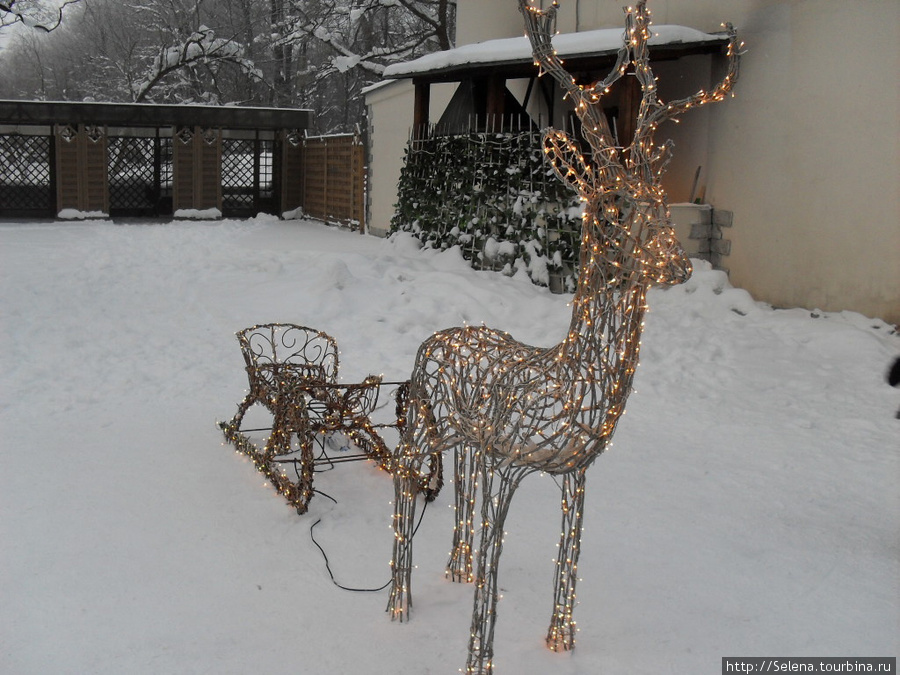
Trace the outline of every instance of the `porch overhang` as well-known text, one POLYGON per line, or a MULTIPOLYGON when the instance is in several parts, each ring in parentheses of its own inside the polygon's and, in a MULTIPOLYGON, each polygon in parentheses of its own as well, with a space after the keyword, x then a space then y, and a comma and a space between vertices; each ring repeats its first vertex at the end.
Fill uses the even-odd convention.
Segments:
MULTIPOLYGON (((536 77, 537 72, 528 38, 523 37, 492 40, 429 54, 414 60, 388 66, 383 73, 384 79, 411 79, 416 84, 454 82, 483 77, 512 79, 536 77)), ((615 28, 556 35, 553 40, 558 55, 564 60, 569 71, 575 73, 593 72, 611 66, 623 44, 623 30, 615 28)), ((651 61, 671 60, 694 54, 714 54, 723 52, 729 39, 725 33, 705 33, 689 27, 674 25, 661 25, 652 27, 654 35, 649 41, 651 61)))

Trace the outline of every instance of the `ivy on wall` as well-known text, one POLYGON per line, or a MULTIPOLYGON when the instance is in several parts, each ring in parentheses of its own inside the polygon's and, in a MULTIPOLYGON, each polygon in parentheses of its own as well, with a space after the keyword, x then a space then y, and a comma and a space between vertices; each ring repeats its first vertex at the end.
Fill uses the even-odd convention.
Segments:
POLYGON ((542 134, 533 128, 519 131, 475 132, 459 135, 430 134, 424 139, 412 139, 407 146, 391 230, 410 232, 427 246, 443 250, 457 245, 475 269, 497 270, 509 275, 525 272, 533 282, 559 292, 574 290, 581 223, 581 205, 577 194, 557 179, 542 153, 542 134))

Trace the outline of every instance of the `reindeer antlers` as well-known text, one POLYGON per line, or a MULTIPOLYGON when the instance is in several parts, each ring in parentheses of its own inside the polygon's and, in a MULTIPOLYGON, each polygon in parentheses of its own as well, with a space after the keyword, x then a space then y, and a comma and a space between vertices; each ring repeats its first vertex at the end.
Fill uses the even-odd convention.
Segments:
POLYGON ((576 113, 582 121, 585 135, 592 147, 598 150, 605 147, 614 147, 614 142, 605 116, 596 105, 608 88, 626 72, 629 51, 625 45, 619 50, 616 66, 605 79, 594 83, 591 87, 586 89, 577 83, 572 75, 566 71, 552 44, 552 37, 556 30, 556 15, 560 5, 555 0, 549 9, 543 10, 530 5, 528 0, 519 0, 519 8, 525 19, 526 33, 531 43, 536 65, 539 69, 539 75, 546 73, 553 77, 575 101, 576 113))
POLYGON ((671 102, 661 109, 660 114, 661 119, 670 119, 695 106, 703 105, 710 102, 718 102, 723 100, 732 89, 738 78, 742 43, 738 44, 736 31, 731 23, 723 24, 729 37, 726 54, 728 59, 728 64, 726 73, 721 81, 709 92, 700 91, 689 97, 671 102))
POLYGON ((605 168, 616 174, 616 149, 600 100, 612 84, 626 74, 630 65, 641 86, 642 96, 633 140, 624 152, 628 173, 641 173, 648 182, 661 174, 667 162, 669 144, 654 149, 652 136, 659 124, 667 119, 672 119, 693 107, 723 100, 732 89, 737 79, 740 54, 735 30, 731 24, 725 24, 729 39, 727 51, 728 64, 725 76, 710 92, 700 91, 688 97, 665 104, 658 97, 656 81, 649 64, 650 12, 646 7, 646 0, 639 0, 634 8, 626 8, 625 40, 618 52, 616 64, 607 77, 587 87, 577 84, 574 78, 564 67, 552 44, 559 2, 554 1, 549 9, 541 10, 529 4, 529 0, 519 0, 519 7, 525 19, 525 27, 540 74, 549 73, 575 102, 576 114, 582 122, 584 136, 596 153, 603 154, 605 168))

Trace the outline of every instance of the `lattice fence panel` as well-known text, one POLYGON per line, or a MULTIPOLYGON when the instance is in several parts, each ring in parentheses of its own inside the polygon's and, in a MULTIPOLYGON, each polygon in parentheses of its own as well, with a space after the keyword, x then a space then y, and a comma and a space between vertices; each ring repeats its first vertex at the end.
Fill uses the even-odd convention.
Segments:
POLYGON ((163 210, 169 214, 172 210, 172 204, 174 189, 174 161, 173 138, 169 136, 160 136, 158 140, 159 166, 159 182, 160 198, 166 205, 163 210))
POLYGON ((34 213, 51 213, 53 206, 50 153, 51 137, 44 136, 0 135, 0 212, 34 213))
POLYGON ((230 214, 251 212, 255 209, 257 189, 255 151, 255 141, 251 139, 226 139, 222 140, 222 205, 223 213, 230 214))
POLYGON ((159 190, 156 177, 155 139, 144 137, 110 137, 108 141, 108 173, 110 206, 111 212, 142 214, 155 211, 159 197, 159 190))
POLYGON ((259 198, 265 200, 270 200, 274 198, 276 190, 275 181, 275 144, 274 140, 268 139, 262 139, 258 141, 258 174, 257 181, 259 198))

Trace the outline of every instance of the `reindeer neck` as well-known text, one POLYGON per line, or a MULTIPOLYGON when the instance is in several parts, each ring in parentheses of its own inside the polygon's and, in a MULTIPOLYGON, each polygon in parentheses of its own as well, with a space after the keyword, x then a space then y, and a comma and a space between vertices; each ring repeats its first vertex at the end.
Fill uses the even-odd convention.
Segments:
POLYGON ((608 260, 603 242, 586 233, 582 241, 578 287, 572 303, 572 316, 568 335, 561 347, 561 355, 575 363, 582 373, 608 374, 631 375, 637 362, 641 327, 646 308, 647 284, 633 272, 629 273, 608 260))

